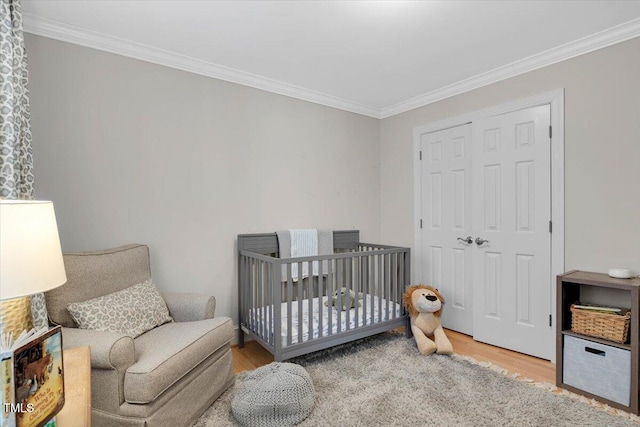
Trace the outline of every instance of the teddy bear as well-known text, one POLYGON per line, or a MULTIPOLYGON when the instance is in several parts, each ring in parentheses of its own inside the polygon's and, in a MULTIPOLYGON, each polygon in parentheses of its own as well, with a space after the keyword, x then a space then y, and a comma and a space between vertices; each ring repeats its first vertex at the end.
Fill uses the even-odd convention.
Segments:
MULTIPOLYGON (((360 291, 356 299, 356 291, 342 287, 340 293, 341 295, 342 311, 345 311, 351 308, 354 308, 357 302, 359 308, 361 305, 358 299, 363 299, 363 295, 360 291), (351 307, 347 307, 347 290, 349 294, 350 306, 351 307)), ((338 292, 337 290, 332 293, 332 304, 334 307, 338 307, 338 292)), ((329 307, 329 302, 328 300, 324 302, 325 306, 329 307)))
POLYGON ((404 302, 405 306, 409 312, 410 318, 411 330, 416 341, 420 354, 427 355, 437 352, 439 354, 453 354, 453 348, 441 325, 440 316, 444 300, 436 288, 430 286, 420 285, 416 285, 407 288, 404 295, 404 302), (433 335, 433 341, 428 337, 433 335))

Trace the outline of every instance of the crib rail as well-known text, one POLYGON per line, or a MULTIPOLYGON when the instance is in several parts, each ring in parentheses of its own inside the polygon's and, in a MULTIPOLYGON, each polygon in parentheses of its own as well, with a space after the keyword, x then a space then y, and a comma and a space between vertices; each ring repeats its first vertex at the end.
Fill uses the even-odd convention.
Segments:
POLYGON ((403 291, 410 282, 410 250, 405 248, 366 243, 358 243, 329 255, 293 258, 279 258, 270 254, 263 254, 239 247, 238 283, 241 344, 246 332, 274 354, 275 360, 282 360, 404 325, 406 320, 406 312, 402 302, 403 291), (346 294, 338 292, 332 297, 336 291, 346 287, 346 294), (310 273, 302 278, 303 267, 310 273), (342 310, 343 305, 354 309, 342 310))

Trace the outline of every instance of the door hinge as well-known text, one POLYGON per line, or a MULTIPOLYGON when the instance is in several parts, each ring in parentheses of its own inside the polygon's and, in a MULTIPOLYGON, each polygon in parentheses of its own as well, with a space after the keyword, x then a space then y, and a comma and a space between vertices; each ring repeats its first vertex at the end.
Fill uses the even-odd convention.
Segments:
POLYGON ((424 220, 420 219, 420 227, 422 230, 423 226, 423 221, 424 220))
POLYGON ((552 233, 552 222, 550 219, 549 224, 549 233, 552 233))
POLYGON ((552 127, 550 124, 549 129, 549 137, 551 140, 552 136, 552 127))
POLYGON ((553 326, 552 325, 552 316, 550 313, 549 318, 549 327, 553 326))
POLYGON ((419 160, 422 160, 422 151, 419 151, 419 160))

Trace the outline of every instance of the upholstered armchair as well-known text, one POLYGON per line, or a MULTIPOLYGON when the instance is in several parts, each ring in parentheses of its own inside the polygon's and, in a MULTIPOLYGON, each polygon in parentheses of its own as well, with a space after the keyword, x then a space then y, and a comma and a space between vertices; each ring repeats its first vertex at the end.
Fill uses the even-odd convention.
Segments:
POLYGON ((82 302, 119 291, 150 279, 151 275, 148 246, 135 244, 102 251, 64 254, 64 262, 68 280, 66 284, 45 294, 50 323, 63 325, 63 346, 69 348, 88 345, 91 349, 92 423, 97 426, 190 426, 232 383, 234 378, 230 346, 233 335, 232 319, 225 317, 214 317, 215 297, 165 292, 161 294, 174 321, 160 325, 134 338, 122 333, 78 329, 67 308, 67 304, 82 302))

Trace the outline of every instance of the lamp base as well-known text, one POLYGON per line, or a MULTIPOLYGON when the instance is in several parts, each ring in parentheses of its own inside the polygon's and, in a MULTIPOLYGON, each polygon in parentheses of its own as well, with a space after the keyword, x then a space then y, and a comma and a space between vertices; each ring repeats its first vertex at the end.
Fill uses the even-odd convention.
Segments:
POLYGON ((0 301, 0 332, 7 336, 12 332, 14 341, 24 330, 30 331, 33 327, 30 297, 23 297, 0 301))

